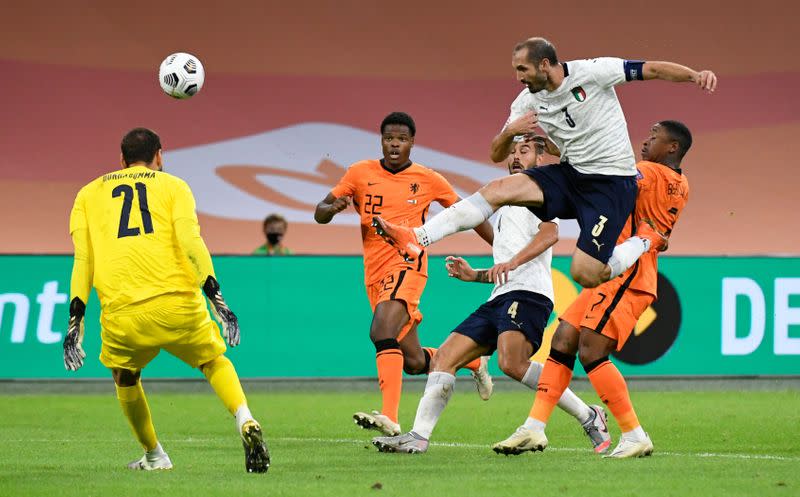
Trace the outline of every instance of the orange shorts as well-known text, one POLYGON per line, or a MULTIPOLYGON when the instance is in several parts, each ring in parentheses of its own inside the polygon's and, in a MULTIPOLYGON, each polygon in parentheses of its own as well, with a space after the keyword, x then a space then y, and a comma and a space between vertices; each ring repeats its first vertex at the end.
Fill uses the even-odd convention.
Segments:
POLYGON ((577 298, 559 318, 578 329, 584 327, 595 331, 616 341, 616 347, 619 351, 624 345, 633 331, 639 318, 656 298, 652 294, 628 288, 624 284, 625 278, 616 278, 595 288, 582 290, 577 298))
POLYGON ((373 313, 378 303, 390 300, 398 300, 404 302, 410 318, 409 322, 403 327, 397 338, 399 342, 405 337, 413 326, 421 322, 423 317, 419 309, 420 299, 427 282, 427 276, 416 271, 403 269, 386 273, 380 281, 367 286, 367 294, 373 313))

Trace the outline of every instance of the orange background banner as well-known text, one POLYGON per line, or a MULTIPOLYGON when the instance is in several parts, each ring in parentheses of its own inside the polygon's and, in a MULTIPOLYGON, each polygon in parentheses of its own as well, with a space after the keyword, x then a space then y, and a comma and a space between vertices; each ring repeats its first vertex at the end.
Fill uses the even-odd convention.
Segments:
MULTIPOLYGON (((678 61, 697 69, 713 69, 719 77, 719 90, 709 97, 687 83, 637 82, 618 87, 635 151, 653 122, 664 119, 684 120, 696 140, 683 165, 692 186, 692 197, 672 237, 672 254, 800 254, 800 235, 793 215, 798 181, 791 143, 800 133, 800 102, 796 96, 800 74, 800 38, 794 25, 800 9, 793 1, 721 6, 680 0, 657 6, 626 0, 611 3, 575 1, 555 5, 526 2, 435 2, 412 0, 390 6, 373 2, 259 2, 251 0, 177 8, 160 2, 38 2, 4 7, 0 22, 0 208, 3 230, 0 253, 70 253, 68 210, 80 186, 117 166, 121 136, 134 125, 151 127, 162 135, 167 170, 187 179, 196 194, 204 237, 215 253, 248 253, 263 242, 259 220, 272 211, 282 212, 291 220, 286 242, 296 253, 359 253, 361 240, 351 212, 323 227, 313 223, 312 210, 351 162, 381 155, 377 125, 390 110, 408 111, 417 121, 418 135, 412 158, 443 172, 464 195, 505 170, 488 162, 488 145, 507 117, 509 105, 520 89, 509 63, 514 43, 537 34, 553 40, 562 60, 609 55, 633 59, 678 61), (200 57, 206 68, 206 84, 199 95, 188 101, 174 101, 162 94, 155 77, 160 60, 174 51, 188 51, 200 57)), ((434 253, 488 251, 473 234, 465 233, 435 246, 434 253)), ((558 250, 572 251, 574 230, 565 229, 558 250)))

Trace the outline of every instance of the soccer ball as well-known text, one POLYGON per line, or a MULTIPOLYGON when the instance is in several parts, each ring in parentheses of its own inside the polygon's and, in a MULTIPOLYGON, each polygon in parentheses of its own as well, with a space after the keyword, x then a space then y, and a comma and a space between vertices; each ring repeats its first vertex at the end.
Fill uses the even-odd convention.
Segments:
POLYGON ((191 54, 178 52, 170 55, 164 59, 159 68, 159 82, 161 87, 166 94, 177 99, 187 99, 199 92, 203 85, 205 75, 203 66, 199 59, 191 54))

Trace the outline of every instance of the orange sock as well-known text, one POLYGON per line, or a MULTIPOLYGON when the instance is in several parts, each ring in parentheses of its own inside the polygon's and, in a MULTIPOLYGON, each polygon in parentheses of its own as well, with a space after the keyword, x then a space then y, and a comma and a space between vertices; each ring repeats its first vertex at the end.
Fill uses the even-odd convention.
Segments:
POLYGON ((476 371, 479 369, 480 365, 480 356, 472 361, 466 364, 464 367, 471 370, 472 371, 476 371))
MULTIPOLYGON (((423 350, 426 356, 426 369, 430 372, 430 362, 437 352, 438 348, 428 347, 422 347, 423 350)), ((480 366, 480 357, 468 363, 464 367, 473 371, 477 371, 480 366)))
POLYGON ((601 399, 607 406, 617 421, 623 433, 631 431, 641 425, 632 405, 625 380, 615 365, 606 358, 597 365, 588 365, 586 369, 589 380, 601 399))
MULTIPOLYGON (((382 406, 381 413, 389 417, 392 421, 397 422, 398 418, 399 405, 402 390, 403 356, 398 344, 394 347, 387 347, 377 351, 376 357, 379 385, 382 395, 382 406)), ((391 340, 394 344, 393 345, 397 344, 397 340, 391 340)), ((390 340, 385 340, 384 342, 389 342, 390 340)))
POLYGON ((551 350, 551 354, 546 361, 538 381, 538 386, 536 396, 529 417, 546 424, 553 411, 564 392, 572 379, 575 356, 562 353, 556 350, 551 350))

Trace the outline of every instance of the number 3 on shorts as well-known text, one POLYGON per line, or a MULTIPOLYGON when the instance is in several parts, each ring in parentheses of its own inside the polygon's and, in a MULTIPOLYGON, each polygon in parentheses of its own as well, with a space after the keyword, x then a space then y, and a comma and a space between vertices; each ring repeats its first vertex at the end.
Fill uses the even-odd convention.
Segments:
POLYGON ((608 218, 600 214, 598 223, 594 225, 593 229, 592 229, 591 233, 593 237, 599 237, 603 230, 606 222, 608 218))
POLYGON ((512 319, 515 319, 517 313, 518 303, 519 302, 515 301, 509 306, 507 313, 507 314, 511 316, 512 319))

